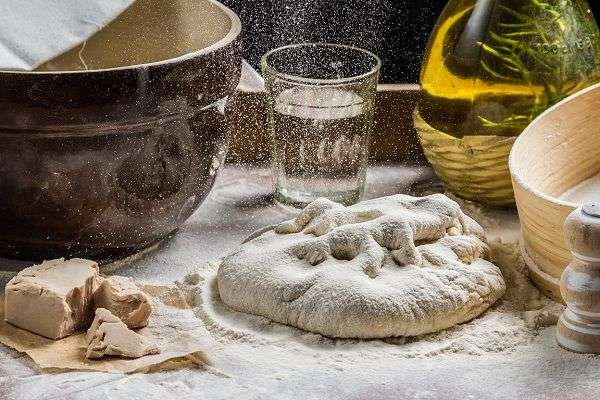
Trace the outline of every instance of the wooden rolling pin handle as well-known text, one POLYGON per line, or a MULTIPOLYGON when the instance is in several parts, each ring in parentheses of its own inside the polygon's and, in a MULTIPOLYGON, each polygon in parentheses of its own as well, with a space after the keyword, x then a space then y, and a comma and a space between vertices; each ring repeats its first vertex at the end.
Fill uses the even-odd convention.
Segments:
POLYGON ((565 239, 573 255, 573 260, 565 269, 562 274, 560 284, 561 293, 567 307, 560 318, 557 327, 557 341, 561 347, 575 352, 600 354, 600 203, 591 203, 578 208, 567 217, 564 226, 565 239))

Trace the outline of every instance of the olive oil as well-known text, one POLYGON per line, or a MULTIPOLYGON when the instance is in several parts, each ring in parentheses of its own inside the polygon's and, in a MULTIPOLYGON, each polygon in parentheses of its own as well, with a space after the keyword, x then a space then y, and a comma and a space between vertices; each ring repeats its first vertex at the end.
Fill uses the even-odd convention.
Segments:
POLYGON ((423 97, 415 116, 416 126, 426 154, 436 171, 445 181, 450 190, 470 199, 495 204, 507 204, 513 201, 506 161, 512 140, 538 115, 552 105, 581 89, 600 80, 600 37, 597 24, 585 0, 451 0, 441 15, 429 41, 421 73, 423 97))

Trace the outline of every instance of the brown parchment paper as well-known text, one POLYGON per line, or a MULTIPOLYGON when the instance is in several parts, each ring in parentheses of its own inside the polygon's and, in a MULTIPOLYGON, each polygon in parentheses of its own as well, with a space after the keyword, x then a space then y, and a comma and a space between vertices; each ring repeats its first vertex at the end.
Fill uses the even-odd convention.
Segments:
POLYGON ((106 357, 96 360, 89 360, 85 358, 86 344, 83 332, 57 341, 48 339, 8 324, 4 319, 4 295, 0 295, 0 342, 18 351, 28 354, 40 368, 52 370, 87 370, 118 373, 126 373, 170 369, 185 365, 196 364, 210 364, 210 353, 218 350, 220 346, 210 335, 195 316, 181 291, 174 287, 145 285, 141 287, 150 298, 153 308, 153 312, 148 326, 137 332, 154 340, 161 348, 161 354, 145 356, 137 359, 128 359, 116 357, 106 357))

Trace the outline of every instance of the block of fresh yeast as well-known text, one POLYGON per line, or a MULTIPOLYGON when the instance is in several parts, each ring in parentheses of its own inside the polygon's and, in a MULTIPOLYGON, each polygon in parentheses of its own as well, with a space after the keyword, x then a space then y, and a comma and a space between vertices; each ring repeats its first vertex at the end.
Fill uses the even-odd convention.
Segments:
POLYGON ((55 339, 63 338, 77 331, 84 330, 89 326, 94 315, 94 294, 100 283, 98 264, 92 261, 74 258, 69 260, 61 259, 46 261, 40 264, 26 268, 7 283, 5 290, 5 320, 11 324, 48 338, 55 339))

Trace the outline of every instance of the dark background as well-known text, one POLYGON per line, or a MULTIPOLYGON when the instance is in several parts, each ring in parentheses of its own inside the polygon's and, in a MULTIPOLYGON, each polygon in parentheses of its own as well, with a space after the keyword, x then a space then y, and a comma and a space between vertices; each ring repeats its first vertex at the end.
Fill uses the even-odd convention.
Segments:
MULTIPOLYGON (((237 12, 242 20, 244 31, 244 50, 246 59, 257 69, 261 55, 272 48, 287 44, 301 42, 334 42, 354 45, 371 50, 379 55, 383 63, 382 73, 380 81, 384 83, 413 83, 418 81, 421 58, 429 35, 447 0, 220 0, 237 12)), ((596 16, 600 16, 600 0, 591 0, 591 7, 596 16)))

